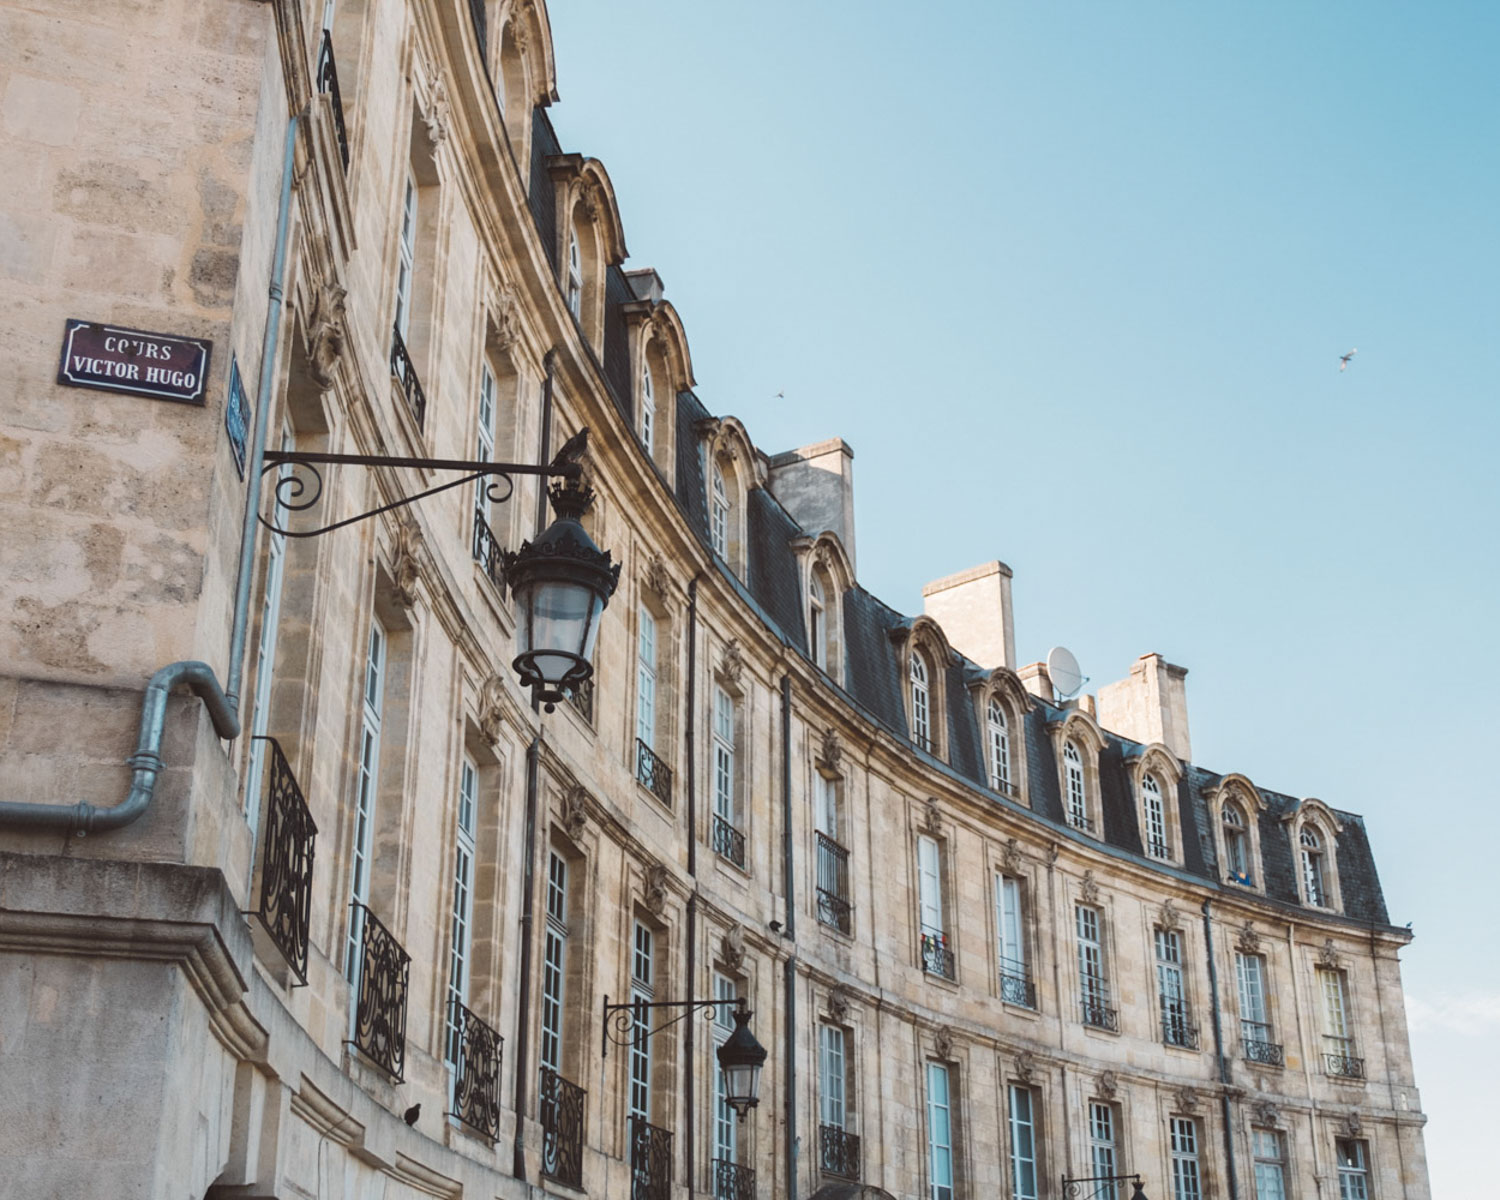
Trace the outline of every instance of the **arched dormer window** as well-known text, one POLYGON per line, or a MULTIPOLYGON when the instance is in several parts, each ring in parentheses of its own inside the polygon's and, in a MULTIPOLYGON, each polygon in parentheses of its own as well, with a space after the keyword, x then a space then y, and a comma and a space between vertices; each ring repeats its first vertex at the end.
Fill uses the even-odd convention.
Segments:
POLYGON ((1297 863, 1296 878, 1300 901, 1306 906, 1337 912, 1342 910, 1341 890, 1337 865, 1337 837, 1343 827, 1335 813, 1319 800, 1308 798, 1297 803, 1281 817, 1288 829, 1297 863))
POLYGON ((729 536, 731 512, 731 500, 722 468, 716 461, 711 468, 711 479, 709 503, 710 531, 712 547, 715 553, 727 560, 729 555, 729 536))
POLYGON ((1229 880, 1247 886, 1252 885, 1253 879, 1250 868, 1250 850, 1246 819, 1243 809, 1237 801, 1231 799, 1224 802, 1221 818, 1222 837, 1224 848, 1224 863, 1226 875, 1229 880))
POLYGON ((1305 902, 1313 907, 1327 907, 1328 903, 1323 842, 1317 830, 1312 825, 1304 825, 1299 835, 1299 843, 1303 889, 1305 902))
POLYGON ((822 670, 827 670, 827 615, 824 589, 816 569, 810 574, 808 594, 809 612, 809 623, 808 627, 810 656, 815 665, 822 670))
POLYGON ((1014 672, 1004 667, 998 667, 973 684, 976 706, 974 712, 984 758, 985 779, 992 790, 1028 804, 1024 744, 1026 715, 1030 706, 1030 697, 1014 672))
POLYGON ((1062 719, 1049 723, 1049 730, 1057 768, 1063 820, 1072 828, 1094 837, 1103 837, 1103 828, 1100 795, 1099 762, 1105 746, 1104 736, 1090 716, 1079 709, 1071 709, 1062 719))
POLYGON ((1266 804, 1253 784, 1242 775, 1231 774, 1206 794, 1209 816, 1216 841, 1219 866, 1223 882, 1244 888, 1264 891, 1260 868, 1259 815, 1266 804))
POLYGON ((814 540, 795 539, 793 545, 800 555, 805 552, 804 566, 805 611, 808 656, 814 666, 836 683, 842 682, 844 658, 841 613, 841 597, 852 584, 852 571, 836 534, 825 531, 814 540))
POLYGON ((1010 793, 1013 786, 1011 756, 1010 726, 1004 708, 997 697, 991 696, 986 704, 986 740, 989 757, 990 786, 997 791, 1010 793))
POLYGON ((576 229, 570 228, 567 254, 566 301, 568 309, 576 320, 581 320, 582 314, 583 280, 583 268, 581 248, 576 229))
POLYGON ((1160 783, 1154 774, 1147 773, 1143 778, 1142 787, 1143 841, 1148 856, 1165 860, 1172 855, 1167 833, 1166 810, 1160 783))
POLYGON ((1178 862, 1183 842, 1176 793, 1182 778, 1182 764, 1162 743, 1153 743, 1136 752, 1127 753, 1126 759, 1133 792, 1137 800, 1137 814, 1143 851, 1148 857, 1165 862, 1178 862))
POLYGON ((639 435, 642 443, 650 453, 654 448, 656 425, 656 409, 655 388, 649 364, 645 364, 642 369, 641 382, 641 402, 639 422, 639 435))
POLYGON ((921 748, 930 752, 932 748, 932 728, 930 671, 922 650, 916 650, 910 656, 909 673, 912 741, 921 748))
POLYGON ((909 735, 913 744, 938 758, 945 758, 947 753, 948 714, 946 704, 947 672, 953 661, 953 653, 939 625, 931 618, 924 615, 915 618, 910 628, 899 627, 891 630, 889 635, 899 646, 899 660, 903 678, 903 692, 909 735))
POLYGON ((1088 810, 1085 779, 1082 756, 1075 742, 1069 739, 1064 748, 1065 807, 1068 824, 1092 833, 1092 823, 1088 810))

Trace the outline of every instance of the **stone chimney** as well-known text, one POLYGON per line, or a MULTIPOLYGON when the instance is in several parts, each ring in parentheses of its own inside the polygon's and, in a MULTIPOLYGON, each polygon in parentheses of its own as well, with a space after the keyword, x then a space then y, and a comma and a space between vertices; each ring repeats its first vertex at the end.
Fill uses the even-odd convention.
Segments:
POLYGON ((941 626, 950 644, 957 650, 987 670, 1002 666, 1015 669, 1016 659, 1011 590, 1012 572, 1006 564, 996 560, 929 583, 923 587, 924 612, 941 626))
POLYGON ((810 536, 832 530, 839 538, 853 568, 856 562, 852 468, 853 450, 842 439, 835 438, 773 456, 769 461, 768 485, 770 492, 810 536))
POLYGON ((637 299, 660 303, 664 296, 664 282, 655 269, 650 267, 624 271, 625 277, 637 299))
POLYGON ((1137 658, 1126 679, 1099 688, 1097 695, 1098 720, 1102 727, 1140 743, 1161 742, 1179 759, 1191 761, 1191 751, 1185 685, 1186 668, 1168 663, 1160 654, 1150 653, 1137 658))
POLYGON ((1017 672, 1023 686, 1027 692, 1050 703, 1055 703, 1055 692, 1044 662, 1035 662, 1021 667, 1017 672))

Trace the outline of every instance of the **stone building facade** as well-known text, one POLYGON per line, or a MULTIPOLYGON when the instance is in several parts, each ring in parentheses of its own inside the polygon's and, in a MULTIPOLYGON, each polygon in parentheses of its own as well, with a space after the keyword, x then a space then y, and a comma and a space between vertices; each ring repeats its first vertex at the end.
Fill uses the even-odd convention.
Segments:
POLYGON ((1397 957, 1410 934, 1390 924, 1360 817, 1192 762, 1183 669, 1150 654, 1096 696, 1060 701, 1042 665, 1016 662, 1008 568, 994 562, 927 586, 924 614, 899 615, 857 583, 851 450, 839 439, 773 456, 700 398, 685 330, 654 271, 630 268, 611 180, 599 161, 565 149, 547 113, 558 88, 542 0, 115 0, 39 6, 0 2, 0 307, 0 1197, 630 1197, 1061 1196, 1064 1178, 1139 1175, 1150 1197, 1426 1197, 1429 1193, 1397 957), (625 569, 603 620, 591 685, 549 714, 535 708, 512 672, 516 616, 501 556, 549 520, 535 475, 407 497, 465 478, 431 460, 543 462, 586 427, 591 534, 625 569), (758 1107, 737 1123, 722 1105, 713 1051, 725 1022, 656 1018, 651 1037, 606 1044, 605 1001, 747 997, 767 1059, 758 1107), (168 336, 209 342, 201 405, 130 389, 168 336), (71 321, 117 359, 105 387, 79 387, 63 340, 71 321), (256 468, 256 426, 269 450, 420 461, 256 468))

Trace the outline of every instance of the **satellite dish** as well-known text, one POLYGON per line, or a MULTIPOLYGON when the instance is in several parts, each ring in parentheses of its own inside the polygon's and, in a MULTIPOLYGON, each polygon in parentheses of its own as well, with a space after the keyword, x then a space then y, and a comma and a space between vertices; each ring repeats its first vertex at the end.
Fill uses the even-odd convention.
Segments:
POLYGON ((1050 650, 1046 659, 1046 668, 1052 684, 1058 695, 1065 699, 1074 695, 1086 680, 1073 654, 1063 646, 1057 646, 1050 650))

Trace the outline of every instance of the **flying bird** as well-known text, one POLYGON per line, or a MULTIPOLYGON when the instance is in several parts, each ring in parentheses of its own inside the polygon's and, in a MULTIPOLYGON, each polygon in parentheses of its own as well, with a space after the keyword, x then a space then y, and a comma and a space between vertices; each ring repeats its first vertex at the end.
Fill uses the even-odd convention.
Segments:
POLYGON ((1340 362, 1339 371, 1344 372, 1357 352, 1357 349, 1351 349, 1349 352, 1341 356, 1339 360, 1340 362))

